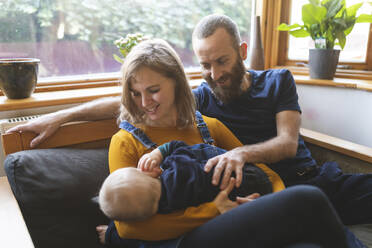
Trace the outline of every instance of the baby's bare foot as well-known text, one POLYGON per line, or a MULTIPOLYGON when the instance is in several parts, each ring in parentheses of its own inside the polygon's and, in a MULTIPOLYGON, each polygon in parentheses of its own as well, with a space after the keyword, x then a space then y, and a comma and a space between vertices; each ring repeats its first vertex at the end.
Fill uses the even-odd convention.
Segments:
POLYGON ((100 225, 96 227, 96 229, 100 243, 103 244, 105 244, 105 234, 107 230, 108 226, 106 225, 100 225))

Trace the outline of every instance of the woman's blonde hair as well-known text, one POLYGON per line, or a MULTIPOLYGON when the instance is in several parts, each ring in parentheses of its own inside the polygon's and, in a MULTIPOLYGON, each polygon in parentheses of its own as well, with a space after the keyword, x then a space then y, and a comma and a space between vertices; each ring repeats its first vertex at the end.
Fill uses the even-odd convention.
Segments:
POLYGON ((187 79, 182 63, 176 52, 166 41, 159 39, 153 39, 149 40, 146 40, 135 46, 125 59, 121 69, 122 77, 122 82, 123 92, 122 90, 120 121, 125 120, 134 123, 144 123, 145 113, 138 109, 131 96, 131 84, 137 72, 141 68, 146 67, 168 78, 172 79, 175 83, 175 101, 177 112, 177 127, 183 128, 191 125, 195 123, 195 100, 187 79))

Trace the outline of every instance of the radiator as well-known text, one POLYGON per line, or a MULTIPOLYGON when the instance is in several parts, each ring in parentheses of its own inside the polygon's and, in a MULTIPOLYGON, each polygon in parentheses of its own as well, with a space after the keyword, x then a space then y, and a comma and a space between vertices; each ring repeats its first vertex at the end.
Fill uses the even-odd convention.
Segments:
POLYGON ((26 116, 18 117, 13 118, 5 119, 0 120, 0 134, 3 134, 9 129, 20 124, 22 124, 27 122, 30 120, 35 119, 41 116, 42 115, 34 115, 30 116, 26 116))

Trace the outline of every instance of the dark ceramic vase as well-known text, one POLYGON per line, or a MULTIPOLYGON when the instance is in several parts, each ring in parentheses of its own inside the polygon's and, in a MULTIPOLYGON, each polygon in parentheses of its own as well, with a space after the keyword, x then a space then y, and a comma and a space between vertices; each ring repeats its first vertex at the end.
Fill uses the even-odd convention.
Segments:
POLYGON ((19 99, 26 98, 30 97, 34 90, 36 86, 37 80, 39 59, 29 58, 12 58, 10 59, 0 59, 0 88, 5 95, 10 99, 19 99))
POLYGON ((249 49, 248 67, 251 69, 256 70, 264 70, 265 66, 264 56, 264 52, 263 47, 261 35, 261 27, 260 16, 256 16, 253 21, 251 26, 252 32, 253 30, 252 35, 250 40, 249 49))

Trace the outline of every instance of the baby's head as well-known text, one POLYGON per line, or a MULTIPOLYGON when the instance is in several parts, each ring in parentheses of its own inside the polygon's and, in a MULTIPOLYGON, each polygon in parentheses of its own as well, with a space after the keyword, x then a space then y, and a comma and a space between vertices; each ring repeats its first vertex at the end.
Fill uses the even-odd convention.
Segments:
POLYGON ((161 184, 159 179, 153 178, 138 169, 131 167, 116 170, 107 177, 103 184, 99 193, 99 204, 102 211, 111 219, 121 221, 134 221, 143 220, 148 218, 156 213, 158 209, 158 204, 161 193, 161 184))

